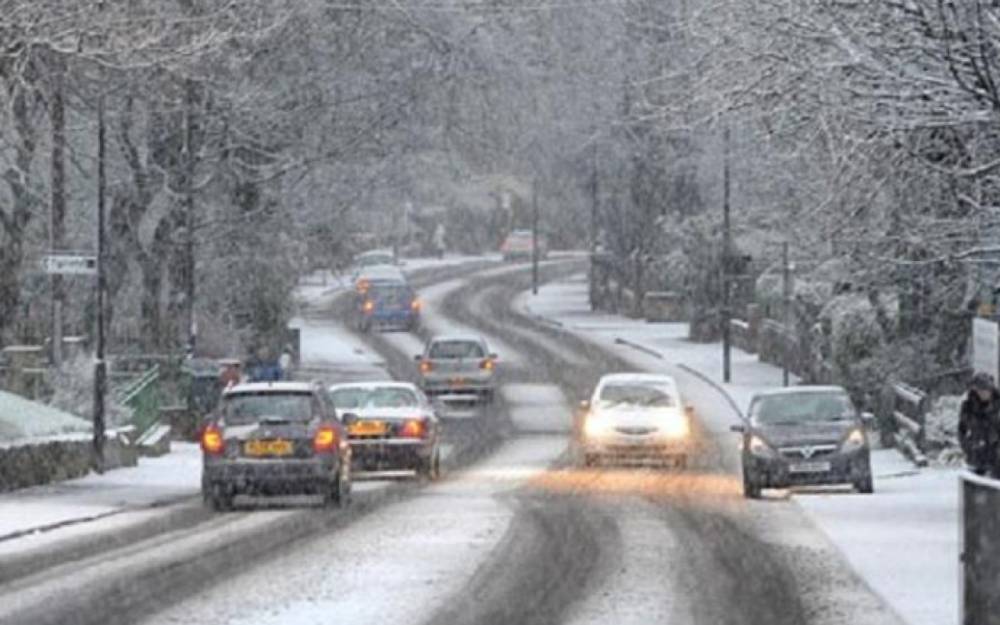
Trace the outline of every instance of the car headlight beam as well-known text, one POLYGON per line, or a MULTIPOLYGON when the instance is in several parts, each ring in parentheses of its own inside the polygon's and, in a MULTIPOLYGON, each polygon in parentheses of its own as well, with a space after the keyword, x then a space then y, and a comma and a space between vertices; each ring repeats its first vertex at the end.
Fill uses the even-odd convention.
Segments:
POLYGON ((844 440, 841 446, 843 451, 852 451, 866 447, 866 439, 863 431, 859 427, 851 430, 847 437, 844 440))

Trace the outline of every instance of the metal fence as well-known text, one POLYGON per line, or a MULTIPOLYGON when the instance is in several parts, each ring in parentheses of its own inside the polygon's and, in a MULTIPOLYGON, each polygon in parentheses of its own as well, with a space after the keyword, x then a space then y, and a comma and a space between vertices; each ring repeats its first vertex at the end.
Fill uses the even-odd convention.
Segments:
POLYGON ((930 403, 929 396, 923 391, 915 387, 899 382, 890 383, 888 390, 889 400, 888 423, 884 423, 893 433, 893 443, 918 466, 926 466, 928 462, 924 452, 925 448, 925 429, 926 415, 930 403))
POLYGON ((970 476, 963 477, 962 485, 963 535, 962 571, 963 586, 962 625, 1000 625, 1000 482, 970 476))

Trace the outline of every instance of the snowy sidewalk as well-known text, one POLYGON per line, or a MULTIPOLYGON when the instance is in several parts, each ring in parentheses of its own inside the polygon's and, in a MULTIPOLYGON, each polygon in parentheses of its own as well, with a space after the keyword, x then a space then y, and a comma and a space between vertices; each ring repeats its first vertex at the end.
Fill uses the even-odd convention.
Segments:
MULTIPOLYGON (((959 470, 934 467, 917 471, 894 450, 875 450, 872 457, 876 492, 874 496, 857 496, 840 491, 824 489, 792 493, 791 498, 831 540, 870 587, 881 596, 911 625, 957 625, 959 619, 960 547, 959 470)), ((687 341, 687 323, 650 323, 621 316, 590 312, 586 276, 578 276, 565 281, 544 286, 536 297, 526 293, 514 304, 523 311, 609 349, 625 346, 690 372, 724 390, 744 414, 754 392, 782 385, 782 369, 758 361, 755 355, 732 349, 732 384, 722 384, 722 351, 720 343, 700 344, 687 341)), ((717 436, 727 436, 728 423, 709 423, 706 427, 717 436)))

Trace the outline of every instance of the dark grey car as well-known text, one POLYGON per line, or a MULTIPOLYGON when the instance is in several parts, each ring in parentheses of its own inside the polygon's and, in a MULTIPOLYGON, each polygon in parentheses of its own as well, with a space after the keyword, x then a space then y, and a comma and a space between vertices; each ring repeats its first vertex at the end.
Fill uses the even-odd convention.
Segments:
POLYGON ((804 485, 851 484, 861 493, 873 493, 869 443, 865 425, 871 415, 858 413, 844 388, 832 386, 801 386, 761 393, 753 396, 745 424, 733 426, 732 430, 742 434, 743 493, 750 498, 759 498, 763 488, 782 488, 804 485))
POLYGON ((239 384, 226 390, 218 409, 203 425, 201 435, 203 458, 202 490, 205 501, 218 510, 230 509, 237 494, 265 495, 317 494, 322 496, 325 504, 345 505, 348 501, 351 488, 351 453, 346 432, 325 389, 318 384, 293 382, 239 384))

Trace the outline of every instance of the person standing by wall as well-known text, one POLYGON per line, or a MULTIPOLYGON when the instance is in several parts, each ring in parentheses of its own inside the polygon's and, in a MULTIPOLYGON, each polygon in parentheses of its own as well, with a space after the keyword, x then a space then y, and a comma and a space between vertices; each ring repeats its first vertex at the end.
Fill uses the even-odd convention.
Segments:
POLYGON ((972 379, 968 393, 961 406, 959 421, 959 441, 966 458, 966 463, 972 471, 979 475, 991 474, 996 478, 1000 472, 998 464, 998 447, 1000 447, 1000 394, 991 375, 983 372, 977 372, 972 379))

